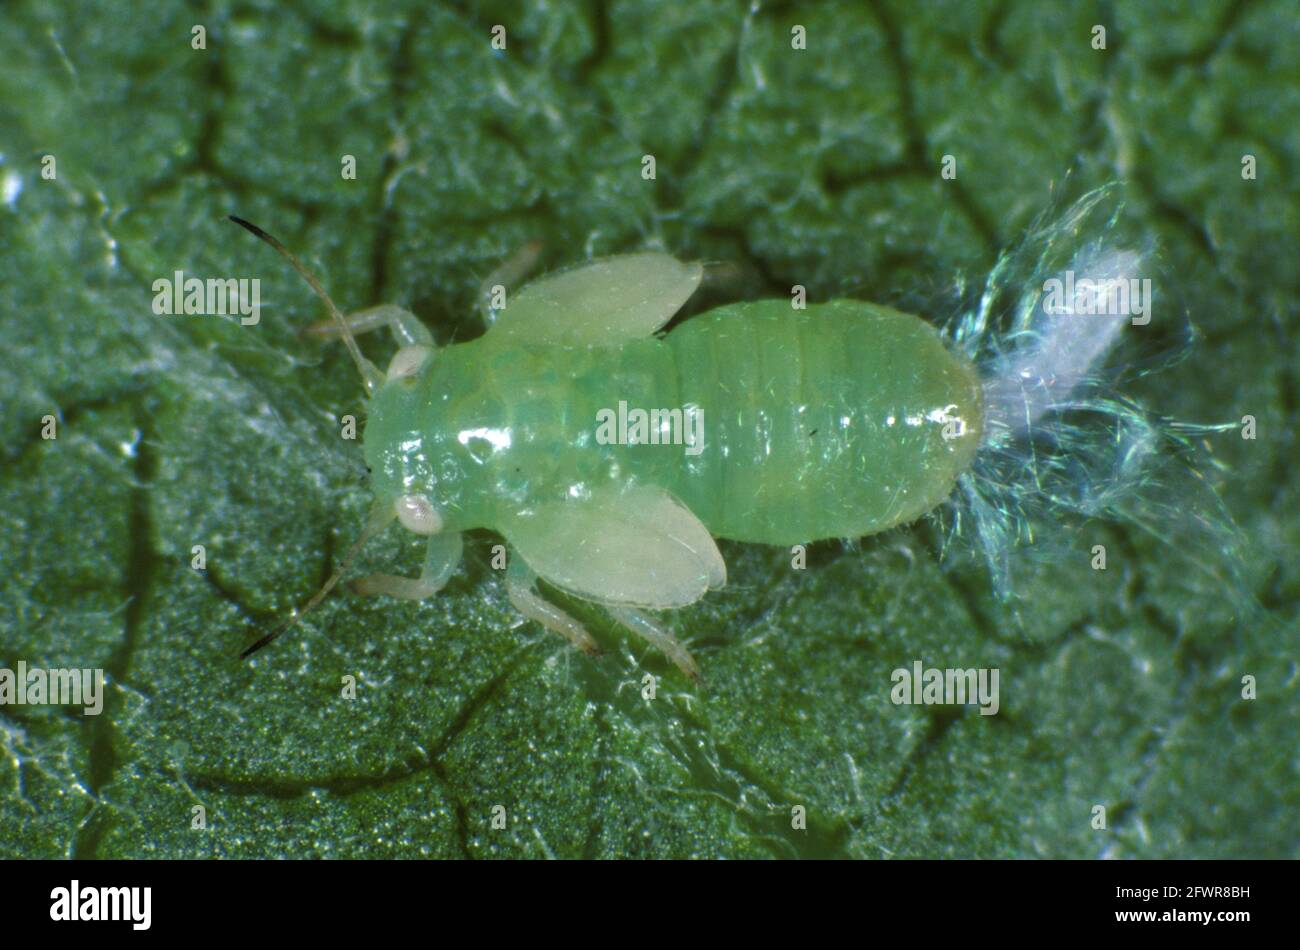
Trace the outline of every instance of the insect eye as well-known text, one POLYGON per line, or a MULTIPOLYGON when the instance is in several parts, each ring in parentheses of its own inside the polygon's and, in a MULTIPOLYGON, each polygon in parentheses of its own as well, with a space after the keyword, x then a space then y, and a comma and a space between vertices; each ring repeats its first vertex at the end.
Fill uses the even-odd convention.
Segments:
POLYGON ((426 496, 417 494, 398 496, 394 504, 396 515, 402 526, 416 534, 431 535, 438 533, 442 529, 443 519, 437 510, 426 496))
POLYGON ((429 346, 420 344, 412 344, 401 348, 392 356, 386 375, 387 380, 399 379, 412 376, 418 372, 433 355, 433 348, 429 346))

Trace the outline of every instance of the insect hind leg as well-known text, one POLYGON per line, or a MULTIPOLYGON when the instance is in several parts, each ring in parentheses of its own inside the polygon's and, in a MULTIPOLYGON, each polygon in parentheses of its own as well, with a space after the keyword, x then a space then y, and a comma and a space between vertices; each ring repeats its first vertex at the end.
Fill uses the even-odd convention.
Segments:
POLYGON ((700 680, 701 674, 698 665, 686 647, 670 632, 656 621, 639 611, 629 607, 607 606, 605 610, 620 623, 661 651, 684 673, 693 680, 700 680))

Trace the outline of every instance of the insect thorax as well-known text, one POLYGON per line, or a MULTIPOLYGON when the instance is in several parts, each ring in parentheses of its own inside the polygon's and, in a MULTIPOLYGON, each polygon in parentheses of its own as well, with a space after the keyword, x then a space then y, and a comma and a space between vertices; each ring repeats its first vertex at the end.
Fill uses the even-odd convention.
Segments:
POLYGON ((670 486, 679 475, 681 450, 647 451, 650 447, 603 440, 600 420, 623 404, 643 408, 673 407, 679 403, 672 353, 663 340, 647 339, 607 348, 525 347, 495 344, 485 338, 443 348, 421 373, 385 384, 371 400, 365 434, 365 452, 376 497, 388 501, 409 493, 426 494, 441 511, 450 531, 497 526, 503 506, 512 513, 549 498, 572 497, 600 484, 637 479, 670 486))

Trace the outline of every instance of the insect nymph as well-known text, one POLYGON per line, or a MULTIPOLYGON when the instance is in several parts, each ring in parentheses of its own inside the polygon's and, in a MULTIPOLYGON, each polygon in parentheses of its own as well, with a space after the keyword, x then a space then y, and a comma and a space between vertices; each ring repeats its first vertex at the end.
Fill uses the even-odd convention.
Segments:
MULTIPOLYGON (((420 600, 438 593, 461 561, 463 531, 485 528, 501 533, 511 547, 505 579, 510 601, 521 612, 591 653, 596 643, 580 623, 537 593, 536 579, 597 604, 695 678, 699 668, 685 647, 646 611, 684 607, 726 582, 726 566, 713 538, 783 545, 872 534, 916 519, 945 500, 978 451, 983 421, 981 382, 973 364, 918 317, 864 302, 839 301, 796 309, 783 299, 723 306, 695 316, 664 336, 655 335, 697 289, 704 269, 657 252, 598 260, 527 284, 478 339, 439 348, 413 314, 385 305, 344 318, 305 268, 269 234, 234 219, 285 254, 325 301, 364 378, 370 398, 364 443, 376 503, 359 545, 393 522, 430 540, 418 578, 374 574, 353 585, 360 592, 420 600), (607 444, 596 438, 599 412, 620 405, 688 408, 702 421, 702 445, 607 444), (383 374, 359 354, 352 333, 388 326, 400 346, 383 374)), ((245 656, 279 634, 277 629, 246 651, 245 656)))

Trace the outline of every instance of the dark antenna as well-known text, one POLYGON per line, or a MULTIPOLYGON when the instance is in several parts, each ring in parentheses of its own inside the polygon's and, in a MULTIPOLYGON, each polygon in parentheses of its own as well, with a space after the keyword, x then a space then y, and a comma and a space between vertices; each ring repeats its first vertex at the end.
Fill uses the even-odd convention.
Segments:
POLYGON ((348 550, 339 566, 320 588, 301 609, 295 611, 270 631, 240 653, 240 660, 245 660, 278 638, 322 602, 344 575, 364 545, 383 530, 395 517, 394 513, 382 507, 375 507, 365 528, 348 550))
POLYGON ((315 276, 303 265, 301 261, 276 238, 253 223, 230 214, 230 219, 272 247, 283 256, 306 281, 326 306, 335 321, 362 378, 368 396, 382 383, 384 378, 378 369, 363 356, 350 329, 341 313, 315 276))

